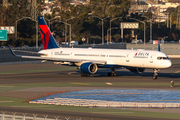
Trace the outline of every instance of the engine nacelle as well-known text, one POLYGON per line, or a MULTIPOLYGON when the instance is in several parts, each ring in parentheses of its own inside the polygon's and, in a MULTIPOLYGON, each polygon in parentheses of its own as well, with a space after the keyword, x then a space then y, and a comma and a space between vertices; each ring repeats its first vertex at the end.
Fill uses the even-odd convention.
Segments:
POLYGON ((85 63, 81 64, 80 69, 81 71, 87 74, 92 74, 96 73, 98 68, 97 65, 91 62, 87 62, 89 63, 85 63))
POLYGON ((136 74, 140 74, 145 71, 145 68, 128 68, 130 71, 136 74))

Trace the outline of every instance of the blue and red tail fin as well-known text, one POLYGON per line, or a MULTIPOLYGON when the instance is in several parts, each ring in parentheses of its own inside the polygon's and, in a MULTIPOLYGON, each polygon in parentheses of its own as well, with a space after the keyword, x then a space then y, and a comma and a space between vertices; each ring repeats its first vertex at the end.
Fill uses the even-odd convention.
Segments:
POLYGON ((59 45, 57 45, 55 40, 49 29, 49 28, 46 23, 43 17, 42 16, 38 16, 38 21, 40 29, 41 36, 43 44, 44 49, 45 49, 60 48, 57 46, 59 45))

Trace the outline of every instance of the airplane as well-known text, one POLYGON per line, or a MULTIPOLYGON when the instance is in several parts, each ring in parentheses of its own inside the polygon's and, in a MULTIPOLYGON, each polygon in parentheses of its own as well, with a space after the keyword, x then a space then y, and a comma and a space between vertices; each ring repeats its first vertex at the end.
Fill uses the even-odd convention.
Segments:
POLYGON ((116 76, 115 69, 120 68, 125 68, 129 70, 134 73, 139 74, 145 71, 145 69, 153 69, 154 72, 153 79, 157 79, 158 74, 157 74, 159 70, 164 68, 168 68, 172 65, 171 61, 168 56, 164 53, 160 51, 160 46, 158 51, 150 50, 139 49, 135 50, 117 49, 105 49, 83 48, 62 48, 57 45, 56 42, 43 17, 39 16, 38 19, 43 46, 44 50, 42 50, 38 52, 33 52, 25 51, 13 50, 9 47, 12 54, 15 56, 23 58, 36 59, 46 61, 52 61, 56 64, 59 64, 73 66, 77 66, 77 69, 81 71, 81 76, 84 77, 88 77, 91 75, 89 74, 94 74, 97 72, 98 68, 110 68, 112 72, 108 72, 107 76, 116 76), (38 56, 33 56, 15 55, 14 51, 30 53, 40 55, 38 56))

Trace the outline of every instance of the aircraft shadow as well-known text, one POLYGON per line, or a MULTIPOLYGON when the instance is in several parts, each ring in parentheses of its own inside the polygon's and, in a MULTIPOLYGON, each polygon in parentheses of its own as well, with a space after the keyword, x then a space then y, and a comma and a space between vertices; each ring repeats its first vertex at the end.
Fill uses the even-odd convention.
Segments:
MULTIPOLYGON (((148 77, 152 77, 154 73, 152 72, 144 72, 141 74, 136 74, 129 71, 116 71, 117 76, 128 76, 126 77, 130 76, 132 77, 135 76, 148 77)), ((173 73, 158 73, 158 77, 162 77, 173 78, 180 78, 180 74, 176 73, 177 74, 173 73)), ((95 77, 103 77, 108 76, 107 73, 111 71, 109 71, 100 70, 95 74, 90 76, 95 77)))

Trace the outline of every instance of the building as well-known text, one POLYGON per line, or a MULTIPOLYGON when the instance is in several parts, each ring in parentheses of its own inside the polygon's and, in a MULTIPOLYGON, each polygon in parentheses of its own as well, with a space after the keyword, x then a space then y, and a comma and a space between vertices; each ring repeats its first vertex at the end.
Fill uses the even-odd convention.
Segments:
POLYGON ((145 14, 143 13, 148 12, 148 4, 146 2, 142 1, 131 1, 131 7, 129 9, 129 14, 134 13, 145 14))

